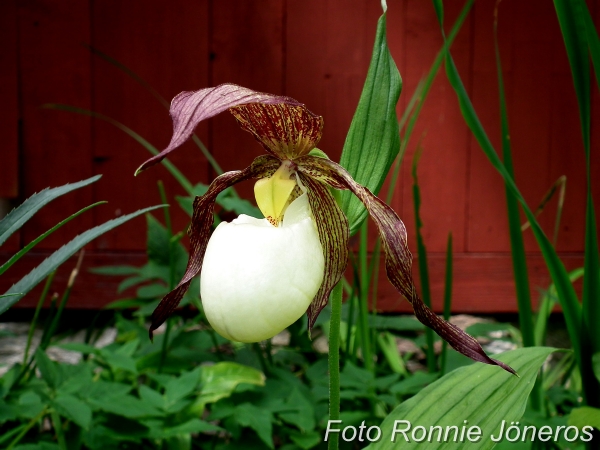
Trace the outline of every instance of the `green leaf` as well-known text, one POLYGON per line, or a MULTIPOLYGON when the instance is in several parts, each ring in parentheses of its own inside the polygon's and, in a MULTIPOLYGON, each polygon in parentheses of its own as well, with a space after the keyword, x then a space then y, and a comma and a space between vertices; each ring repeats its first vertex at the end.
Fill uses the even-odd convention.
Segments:
MULTIPOLYGON (((340 162, 358 183, 366 187, 374 193, 378 193, 392 164, 400 149, 399 127, 395 109, 401 91, 402 81, 386 43, 386 15, 384 14, 379 18, 372 57, 364 87, 345 142, 340 162)), ((351 234, 355 233, 367 216, 367 211, 361 202, 348 191, 342 191, 342 208, 349 220, 351 234)))
POLYGON ((153 429, 153 434, 156 433, 155 437, 164 438, 185 434, 197 433, 214 432, 223 431, 222 428, 196 418, 194 418, 179 425, 172 427, 167 427, 160 429, 153 429))
MULTIPOLYGON (((517 198, 505 182, 505 192, 507 203, 507 212, 509 228, 512 261, 521 332, 523 337, 523 345, 526 347, 535 345, 533 319, 528 272, 523 235, 521 228, 521 218, 517 198)), ((495 55, 496 59, 500 108, 502 141, 503 161, 507 172, 514 180, 514 172, 512 158, 509 126, 500 53, 497 35, 497 29, 495 26, 494 31, 495 55)))
POLYGON ((198 385, 200 380, 200 376, 199 371, 202 369, 196 369, 171 380, 166 384, 164 397, 169 404, 173 404, 179 400, 180 400, 192 393, 198 385))
POLYGON ((101 174, 79 182, 50 189, 46 189, 33 195, 26 200, 19 206, 11 211, 9 214, 0 221, 0 245, 2 245, 8 238, 34 215, 41 208, 53 200, 67 193, 90 184, 101 178, 101 174))
POLYGON ((37 347, 35 354, 35 360, 37 367, 41 373, 42 377, 46 382, 50 388, 55 388, 59 386, 60 376, 55 363, 49 359, 45 352, 41 348, 37 347))
POLYGON ((115 352, 103 348, 100 349, 100 353, 103 358, 113 371, 124 370, 132 373, 137 375, 137 370, 135 361, 129 356, 115 352))
POLYGON ((597 380, 600 381, 600 352, 595 354, 594 354, 592 359, 593 369, 594 374, 597 380))
POLYGON ((582 406, 584 407, 575 408, 572 410, 567 423, 571 426, 575 426, 581 429, 585 427, 593 427, 600 430, 600 409, 587 406, 582 406))
POLYGON ((313 432, 299 433, 295 432, 290 434, 292 441, 302 449, 308 450, 315 447, 323 441, 323 437, 320 432, 312 431, 313 432))
POLYGON ((88 206, 71 215, 54 226, 50 229, 43 233, 25 246, 15 254, 5 263, 0 267, 0 276, 17 261, 23 256, 27 253, 36 245, 44 239, 55 231, 60 228, 64 225, 80 215, 90 209, 101 204, 108 203, 105 201, 101 201, 88 206))
POLYGON ((145 402, 149 404, 158 409, 164 410, 166 403, 165 398, 161 394, 156 391, 145 385, 141 385, 139 388, 139 394, 141 399, 145 402))
MULTIPOLYGON (((519 373, 520 377, 515 377, 494 366, 475 364, 455 370, 427 387, 392 411, 383 422, 380 427, 385 438, 369 446, 370 450, 393 449, 412 447, 419 444, 415 442, 407 443, 402 434, 396 434, 394 442, 391 440, 396 419, 404 422, 396 423, 399 429, 405 429, 408 423, 412 428, 405 433, 410 441, 414 428, 421 425, 427 430, 432 426, 440 426, 443 430, 447 426, 462 427, 466 420, 467 427, 478 426, 481 430, 481 440, 468 443, 468 449, 490 449, 496 444, 489 436, 497 434, 503 421, 507 423, 519 420, 524 413, 528 398, 539 369, 554 349, 541 347, 531 347, 516 350, 499 355, 498 359, 511 366, 519 373)), ((442 436, 441 442, 437 442, 437 432, 433 432, 433 442, 427 444, 428 450, 437 448, 454 449, 465 449, 465 442, 452 442, 453 432, 450 433, 450 439, 445 442, 442 436)), ((417 429, 416 437, 421 436, 417 429)))
POLYGON ((72 395, 59 395, 52 402, 53 406, 59 414, 65 417, 85 429, 88 429, 92 418, 92 409, 85 403, 72 395))
POLYGON ((285 412, 279 413, 279 417, 288 423, 297 427, 304 432, 313 430, 316 425, 314 408, 311 402, 296 388, 294 388, 288 398, 286 403, 293 412, 285 412))
POLYGON ((249 403, 245 403, 235 408, 234 418, 240 425, 252 428, 263 442, 270 448, 274 448, 274 444, 272 438, 272 417, 271 413, 255 406, 249 403))
POLYGON ((88 243, 97 237, 133 218, 152 210, 163 207, 163 205, 158 205, 134 212, 109 221, 88 230, 75 238, 57 250, 34 269, 5 292, 5 294, 19 293, 19 295, 10 297, 0 298, 0 315, 18 301, 59 266, 88 243))
POLYGON ((531 226, 532 231, 539 246, 553 281, 556 287, 575 354, 580 368, 582 367, 582 350, 581 328, 582 314, 581 307, 574 288, 570 281, 564 265, 558 256, 552 244, 546 236, 516 185, 514 180, 508 172, 489 139, 477 115, 454 63, 450 53, 446 53, 446 71, 449 82, 457 95, 461 112, 466 123, 476 139, 480 147, 493 166, 503 178, 507 187, 518 200, 531 226))
POLYGON ((130 395, 120 395, 122 396, 108 395, 110 396, 90 398, 89 402, 98 409, 121 416, 129 418, 138 418, 150 416, 159 416, 163 414, 151 404, 130 395))
POLYGON ((264 386, 265 382, 265 377, 263 373, 251 367, 232 362, 221 362, 211 366, 203 366, 201 374, 201 394, 199 398, 204 404, 217 401, 222 398, 229 396, 240 383, 246 383, 258 386, 264 386))

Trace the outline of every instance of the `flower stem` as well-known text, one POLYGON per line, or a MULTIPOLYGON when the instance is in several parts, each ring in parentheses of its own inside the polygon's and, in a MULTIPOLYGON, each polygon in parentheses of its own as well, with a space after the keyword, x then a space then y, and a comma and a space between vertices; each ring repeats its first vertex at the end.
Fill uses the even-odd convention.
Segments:
MULTIPOLYGON (((330 401, 329 420, 339 420, 340 414, 340 366, 339 359, 340 337, 340 329, 342 302, 342 283, 340 281, 332 291, 330 299, 331 303, 331 314, 329 336, 329 395, 330 401)), ((328 450, 337 450, 339 447, 339 433, 333 433, 329 435, 328 446, 328 450)))

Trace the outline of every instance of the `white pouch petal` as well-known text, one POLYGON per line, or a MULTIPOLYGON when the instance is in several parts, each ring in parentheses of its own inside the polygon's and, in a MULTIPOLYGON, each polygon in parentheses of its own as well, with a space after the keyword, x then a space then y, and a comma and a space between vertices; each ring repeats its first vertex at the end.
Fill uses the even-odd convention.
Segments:
POLYGON ((307 194, 304 193, 290 204, 285 213, 283 223, 278 227, 272 226, 267 220, 241 215, 230 223, 221 223, 212 234, 205 253, 201 275, 201 297, 205 313, 209 322, 218 333, 231 340, 245 342, 257 342, 272 337, 293 323, 304 314, 321 285, 324 274, 324 257, 316 226, 310 212, 307 194))

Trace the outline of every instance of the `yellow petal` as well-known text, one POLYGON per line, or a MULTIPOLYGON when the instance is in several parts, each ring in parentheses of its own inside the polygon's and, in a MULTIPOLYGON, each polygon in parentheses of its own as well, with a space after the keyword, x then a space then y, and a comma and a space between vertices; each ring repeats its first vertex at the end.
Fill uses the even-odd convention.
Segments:
POLYGON ((272 225, 277 226, 282 220, 285 209, 288 205, 290 197, 296 185, 296 179, 290 166, 290 162, 286 160, 271 177, 258 180, 255 184, 254 189, 256 201, 259 208, 265 217, 272 225))

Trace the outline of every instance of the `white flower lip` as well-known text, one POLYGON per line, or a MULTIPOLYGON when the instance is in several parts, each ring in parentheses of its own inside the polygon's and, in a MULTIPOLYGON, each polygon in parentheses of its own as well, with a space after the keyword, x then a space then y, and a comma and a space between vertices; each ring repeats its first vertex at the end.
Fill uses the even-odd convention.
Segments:
POLYGON ((324 275, 324 257, 316 226, 310 210, 306 192, 292 202, 286 210, 283 222, 279 227, 274 227, 265 219, 256 219, 242 214, 230 223, 221 223, 210 238, 204 258, 201 276, 201 297, 205 313, 209 322, 218 333, 231 340, 245 342, 257 342, 272 337, 293 323, 305 313, 322 283, 324 275))

